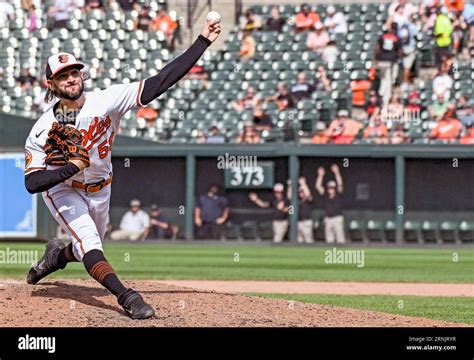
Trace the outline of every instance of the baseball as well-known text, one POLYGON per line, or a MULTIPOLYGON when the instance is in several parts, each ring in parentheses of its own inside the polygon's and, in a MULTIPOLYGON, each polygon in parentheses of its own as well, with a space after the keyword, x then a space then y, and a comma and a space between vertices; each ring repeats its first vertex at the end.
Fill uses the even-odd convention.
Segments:
POLYGON ((217 23, 221 21, 221 17, 219 13, 215 11, 208 12, 206 20, 209 22, 217 23))

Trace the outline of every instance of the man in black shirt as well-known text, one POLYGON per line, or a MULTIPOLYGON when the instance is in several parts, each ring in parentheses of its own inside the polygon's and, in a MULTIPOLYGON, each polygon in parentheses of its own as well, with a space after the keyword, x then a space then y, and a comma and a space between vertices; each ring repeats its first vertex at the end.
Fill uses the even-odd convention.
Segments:
POLYGON ((283 26, 286 22, 286 20, 280 17, 280 13, 278 8, 279 7, 275 6, 271 8, 271 17, 267 20, 265 30, 270 31, 272 31, 281 32, 283 26))
POLYGON ((375 58, 380 74, 380 79, 381 79, 379 91, 380 96, 382 96, 384 106, 387 106, 392 94, 392 87, 395 83, 398 75, 398 63, 402 53, 402 49, 400 41, 396 34, 396 23, 393 23, 390 28, 381 35, 375 47, 375 58))
POLYGON ((325 173, 325 171, 323 167, 318 168, 317 178, 315 186, 317 191, 323 198, 323 207, 325 214, 324 220, 325 226, 325 234, 326 242, 331 244, 335 242, 341 244, 345 243, 344 222, 342 211, 342 207, 343 181, 339 168, 336 164, 332 164, 331 170, 334 174, 336 181, 332 180, 327 182, 325 190, 322 184, 325 173))
POLYGON ((178 226, 171 224, 169 218, 163 214, 156 204, 151 205, 150 220, 150 227, 148 237, 150 239, 158 239, 171 238, 175 241, 178 230, 178 226))
POLYGON ((210 185, 208 193, 199 197, 195 211, 195 223, 198 228, 198 237, 202 239, 221 239, 221 230, 222 226, 228 218, 229 212, 227 199, 218 195, 218 186, 214 185, 210 185))
POLYGON ((288 208, 289 204, 284 194, 284 185, 280 183, 275 183, 273 190, 273 196, 272 200, 268 201, 264 201, 259 198, 257 194, 253 192, 249 194, 249 199, 257 205, 262 208, 272 208, 273 210, 272 216, 273 238, 273 242, 278 243, 282 242, 288 229, 288 208))
POLYGON ((315 86, 307 81, 306 76, 306 75, 303 71, 297 74, 297 83, 291 86, 290 91, 292 95, 297 102, 302 99, 309 98, 311 95, 315 90, 315 86))
POLYGON ((151 28, 153 20, 149 14, 149 10, 148 6, 143 6, 136 20, 135 21, 135 29, 137 30, 141 30, 147 32, 151 30, 151 28))

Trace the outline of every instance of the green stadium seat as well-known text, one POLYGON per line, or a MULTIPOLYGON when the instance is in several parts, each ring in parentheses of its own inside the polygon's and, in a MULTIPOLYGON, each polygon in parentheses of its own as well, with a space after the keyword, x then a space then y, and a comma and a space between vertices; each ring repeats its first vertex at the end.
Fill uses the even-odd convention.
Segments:
POLYGON ((347 231, 351 242, 364 242, 366 241, 365 230, 365 225, 363 221, 353 219, 348 222, 348 226, 347 231))
POLYGON ((240 229, 240 233, 243 240, 254 240, 258 238, 258 231, 257 222, 255 221, 245 221, 241 224, 240 229))
POLYGON ((369 242, 371 241, 382 242, 385 240, 384 235, 384 225, 382 221, 370 220, 369 220, 366 225, 366 236, 369 242))
POLYGON ((385 222, 384 227, 384 237, 386 242, 391 243, 395 243, 396 241, 396 225, 394 221, 390 220, 389 220, 385 222))
POLYGON ((423 242, 428 243, 436 243, 440 241, 439 232, 439 223, 436 221, 425 220, 422 224, 421 229, 421 234, 423 242))
POLYGON ((273 240, 273 229, 272 222, 268 221, 266 221, 258 224, 258 234, 260 239, 265 240, 273 240))
POLYGON ((404 222, 404 238, 405 242, 413 243, 414 242, 421 242, 421 223, 418 221, 414 221, 408 220, 404 222))
POLYGON ((227 221, 224 228, 224 236, 225 240, 237 240, 240 238, 240 234, 239 225, 236 224, 231 221, 227 221))
POLYGON ((459 232, 458 230, 459 241, 462 243, 473 243, 474 241, 474 222, 472 221, 462 221, 459 225, 459 232))
POLYGON ((455 243, 459 241, 458 236, 459 225, 457 222, 451 221, 443 221, 440 225, 439 233, 441 241, 445 243, 455 243))

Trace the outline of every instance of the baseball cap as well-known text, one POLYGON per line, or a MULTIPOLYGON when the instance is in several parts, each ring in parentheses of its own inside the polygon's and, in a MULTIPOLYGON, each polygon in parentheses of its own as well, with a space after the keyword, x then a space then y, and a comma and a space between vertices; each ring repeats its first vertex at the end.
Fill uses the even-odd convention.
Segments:
POLYGON ((335 7, 333 5, 329 5, 327 8, 327 13, 330 14, 334 14, 336 11, 335 7))
POLYGON ((327 187, 334 187, 334 189, 337 185, 335 181, 333 180, 331 180, 327 182, 327 187))
POLYGON ((319 21, 315 23, 314 27, 316 30, 320 30, 324 28, 324 26, 322 22, 320 21, 319 21))
POLYGON ((278 192, 282 192, 284 189, 284 185, 280 183, 276 183, 273 188, 273 191, 278 192))
POLYGON ((53 55, 48 58, 46 69, 46 79, 50 79, 60 71, 68 67, 75 66, 82 69, 85 65, 77 61, 74 55, 64 52, 60 52, 60 53, 53 55))
POLYGON ((131 207, 136 206, 141 206, 141 202, 137 199, 133 199, 132 201, 131 199, 130 205, 131 207))
POLYGON ((152 204, 151 207, 152 212, 154 210, 158 210, 159 209, 157 205, 156 204, 152 204))
POLYGON ((349 112, 346 110, 342 109, 338 111, 338 115, 339 117, 343 117, 343 116, 347 117, 349 116, 349 112))

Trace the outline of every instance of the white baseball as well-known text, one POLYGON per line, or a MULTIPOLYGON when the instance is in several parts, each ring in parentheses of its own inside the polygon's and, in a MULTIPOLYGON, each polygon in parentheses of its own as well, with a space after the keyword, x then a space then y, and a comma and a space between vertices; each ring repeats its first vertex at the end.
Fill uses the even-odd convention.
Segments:
POLYGON ((208 12, 206 20, 209 22, 215 23, 219 23, 221 21, 221 17, 219 13, 215 11, 208 12))

